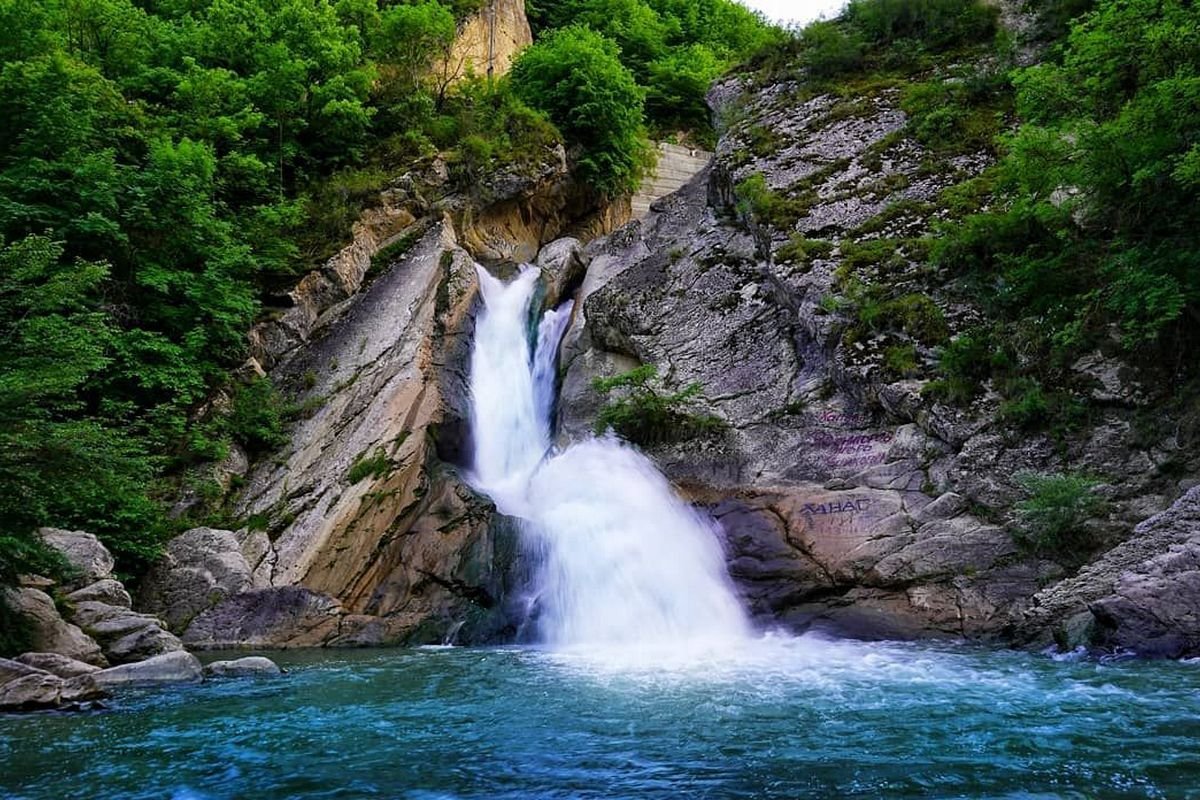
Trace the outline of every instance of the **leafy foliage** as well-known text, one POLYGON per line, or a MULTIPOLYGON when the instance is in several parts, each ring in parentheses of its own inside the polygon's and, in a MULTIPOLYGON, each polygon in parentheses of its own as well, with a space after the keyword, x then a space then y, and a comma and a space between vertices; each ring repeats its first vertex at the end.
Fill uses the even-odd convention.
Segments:
POLYGON ((709 114, 704 98, 712 81, 730 67, 783 36, 782 32, 765 24, 761 18, 733 0, 539 0, 526 6, 536 32, 583 25, 618 45, 620 58, 645 92, 647 121, 655 136, 667 136, 678 130, 690 131, 705 140, 710 135, 709 114))
MULTIPOLYGON (((1102 0, 1072 25, 1060 61, 1015 71, 1016 109, 1025 124, 1005 144, 1007 152, 998 174, 995 209, 947 229, 934 251, 934 261, 964 277, 1029 356, 1028 361, 1045 370, 1116 331, 1127 351, 1150 354, 1161 348, 1187 349, 1200 322, 1200 171, 1200 9, 1179 0, 1102 0)), ((1029 419, 1037 409, 1036 394, 1024 393, 1018 416, 1029 419)), ((1084 5, 1050 4, 1073 15, 1084 5)))
POLYGON ((700 384, 692 384, 678 392, 664 393, 654 387, 657 371, 655 366, 646 364, 626 373, 608 378, 598 378, 593 381, 593 389, 601 394, 620 393, 619 397, 603 406, 595 422, 595 430, 599 435, 611 429, 629 441, 642 445, 651 445, 677 441, 718 433, 726 427, 722 421, 713 416, 689 413, 686 409, 701 392, 700 384))
POLYGON ((650 159, 643 123, 644 93, 628 69, 621 63, 616 45, 587 27, 574 26, 551 32, 520 55, 512 70, 513 87, 518 97, 531 106, 547 113, 569 143, 580 148, 578 167, 581 177, 603 193, 613 195, 635 190, 650 159))
POLYGON ((1082 563, 1094 547, 1089 540, 1084 523, 1107 512, 1107 502, 1092 491, 1099 485, 1099 481, 1085 476, 1061 473, 1047 474, 1024 472, 1016 475, 1016 481, 1029 496, 1017 505, 1020 527, 1015 534, 1017 541, 1035 553, 1056 558, 1072 564, 1082 563))

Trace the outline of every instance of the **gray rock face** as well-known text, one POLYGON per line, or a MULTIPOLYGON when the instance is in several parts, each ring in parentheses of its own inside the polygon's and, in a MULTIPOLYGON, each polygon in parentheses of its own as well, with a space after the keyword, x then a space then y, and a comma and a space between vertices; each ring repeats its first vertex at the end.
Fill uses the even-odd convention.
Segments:
POLYGON ((67 600, 72 603, 80 603, 92 601, 128 608, 132 607, 132 600, 125 588, 119 581, 109 578, 90 584, 67 595, 67 600))
POLYGON ((41 528, 38 533, 46 544, 61 553, 74 571, 78 573, 71 586, 83 586, 110 577, 115 562, 112 555, 94 535, 83 531, 71 531, 49 528, 41 528))
POLYGON ((539 251, 535 263, 541 270, 546 293, 545 300, 546 307, 555 307, 568 297, 568 290, 578 285, 582 280, 586 271, 586 258, 582 244, 577 238, 568 237, 556 240, 546 245, 539 251))
POLYGON ((93 673, 99 671, 100 667, 70 658, 59 653, 39 652, 29 652, 19 656, 14 660, 40 670, 51 673, 62 678, 72 678, 93 673))
POLYGON ((212 677, 225 677, 229 678, 248 677, 268 677, 281 675, 282 671, 273 661, 265 657, 257 656, 251 656, 237 659, 211 662, 204 667, 204 675, 212 677))
POLYGON ((216 649, 242 646, 257 647, 309 647, 322 645, 337 637, 341 618, 346 612, 334 599, 300 587, 281 587, 243 593, 230 598, 201 613, 184 632, 184 641, 190 647, 200 649, 216 649))
MULTIPOLYGON (((680 191, 656 203, 651 214, 586 247, 590 261, 563 349, 565 373, 560 401, 559 442, 589 434, 604 401, 592 388, 593 379, 653 363, 666 392, 697 384, 702 388, 690 410, 725 422, 722 433, 651 448, 650 455, 685 494, 710 509, 721 524, 732 575, 756 617, 800 629, 816 625, 869 636, 935 636, 1046 639, 1051 629, 1034 618, 1061 602, 1092 619, 1088 606, 1116 590, 1118 573, 1102 566, 1107 582, 1064 585, 1062 598, 1046 593, 1065 574, 1062 566, 1017 549, 1012 536, 1013 506, 1026 496, 1013 477, 1023 470, 1104 475, 1112 516, 1091 521, 1098 552, 1122 540, 1137 521, 1162 508, 1172 490, 1155 465, 1172 457, 1136 443, 1130 413, 1150 396, 1109 358, 1084 358, 1073 368, 1094 383, 1093 397, 1102 404, 1091 427, 1065 443, 1011 429, 998 419, 999 395, 987 392, 970 408, 947 407, 924 392, 937 360, 937 347, 901 330, 875 330, 857 317, 847 284, 882 285, 925 296, 953 335, 977 324, 982 315, 901 244, 932 232, 942 190, 978 174, 992 162, 987 152, 936 159, 906 132, 907 120, 891 88, 859 98, 810 97, 788 82, 752 90, 732 78, 713 88, 713 102, 740 109, 718 146, 712 167, 680 191), (796 220, 760 219, 738 197, 738 183, 755 175, 790 205, 796 220), (848 260, 856 245, 894 239, 886 265, 848 260), (912 370, 890 367, 885 355, 899 346, 916 358, 912 370), (770 153, 754 140, 761 130, 771 131, 770 153)), ((1093 606, 1112 646, 1133 646, 1121 626, 1139 628, 1156 586, 1191 581, 1190 552, 1185 546, 1122 583, 1124 595, 1093 606)), ((1182 631, 1190 610, 1180 604, 1166 628, 1182 631)), ((1170 548, 1159 541, 1139 553, 1160 557, 1170 548)), ((1153 634, 1166 650, 1180 649, 1163 634, 1153 634)))
POLYGON ((1173 657, 1200 655, 1200 521, 1200 487, 1194 487, 1177 500, 1171 507, 1136 526, 1130 538, 1081 569, 1078 573, 1037 593, 1018 627, 1019 640, 1042 646, 1054 641, 1063 646, 1092 645, 1150 656, 1173 657))
POLYGON ((29 621, 33 631, 33 646, 39 651, 55 653, 98 666, 109 665, 99 644, 76 625, 66 621, 62 618, 49 595, 37 589, 22 588, 14 590, 6 590, 9 605, 29 621))
POLYGON ((141 686, 198 682, 202 680, 202 668, 198 658, 181 650, 156 656, 134 663, 128 663, 102 670, 89 676, 100 689, 112 689, 131 686, 141 686))
POLYGON ((182 631, 196 615, 228 597, 254 587, 255 582, 254 569, 243 549, 247 543, 250 556, 262 560, 270 541, 260 532, 266 546, 260 546, 258 538, 244 531, 241 538, 231 531, 208 528, 196 528, 179 535, 167 544, 165 553, 146 577, 140 597, 141 606, 162 616, 171 630, 182 631))

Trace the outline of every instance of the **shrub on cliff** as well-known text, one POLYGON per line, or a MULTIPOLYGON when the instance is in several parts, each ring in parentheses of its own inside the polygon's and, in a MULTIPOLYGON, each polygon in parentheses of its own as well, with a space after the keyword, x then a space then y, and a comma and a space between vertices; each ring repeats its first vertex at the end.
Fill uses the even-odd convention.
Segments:
POLYGON ((575 26, 554 31, 523 52, 513 66, 511 77, 514 92, 527 104, 546 113, 571 146, 578 148, 577 164, 580 177, 603 194, 614 195, 635 190, 650 162, 651 154, 646 137, 643 115, 645 96, 629 70, 621 63, 616 45, 588 28, 575 26))
POLYGON ((982 40, 996 32, 999 13, 997 8, 980 0, 851 0, 846 12, 846 18, 852 27, 877 44, 888 44, 902 40, 914 40, 933 50, 940 50, 982 40))
POLYGON ((1015 534, 1017 542, 1038 554, 1051 557, 1069 563, 1081 563, 1094 546, 1089 540, 1085 522, 1105 514, 1108 506, 1105 500, 1093 492, 1100 482, 1085 476, 1061 473, 1047 474, 1024 472, 1016 475, 1016 480, 1028 497, 1017 505, 1019 527, 1015 534))
POLYGON ((726 426, 718 418, 708 415, 690 413, 687 408, 702 389, 699 384, 692 384, 677 392, 663 392, 654 387, 657 369, 648 363, 626 373, 607 378, 598 378, 593 381, 593 388, 602 395, 618 392, 621 396, 603 406, 595 422, 595 432, 600 435, 611 429, 630 442, 642 445, 653 445, 707 435, 721 431, 726 426))

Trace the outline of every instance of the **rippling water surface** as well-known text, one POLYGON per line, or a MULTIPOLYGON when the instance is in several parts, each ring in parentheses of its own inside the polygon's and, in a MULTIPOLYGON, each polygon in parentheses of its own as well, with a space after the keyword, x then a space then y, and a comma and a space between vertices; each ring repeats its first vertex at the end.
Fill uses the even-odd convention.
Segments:
POLYGON ((807 638, 758 640, 736 653, 552 652, 530 649, 442 649, 276 654, 289 673, 279 679, 222 681, 181 689, 127 694, 97 714, 0 717, 0 796, 16 798, 576 798, 728 798, 1127 797, 1200 798, 1200 664, 1063 662, 1026 654, 944 646, 828 642, 807 638))

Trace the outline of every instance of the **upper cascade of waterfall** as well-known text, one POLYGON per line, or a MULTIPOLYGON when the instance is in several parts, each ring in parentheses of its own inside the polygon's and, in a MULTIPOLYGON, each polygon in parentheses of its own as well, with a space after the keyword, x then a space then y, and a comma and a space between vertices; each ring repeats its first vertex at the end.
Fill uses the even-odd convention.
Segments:
POLYGON ((502 512, 518 517, 543 554, 535 591, 539 634, 547 643, 563 646, 699 647, 744 638, 750 629, 728 577, 714 524, 676 496, 667 480, 643 454, 610 436, 587 439, 559 453, 551 452, 558 347, 573 311, 571 302, 547 311, 536 324, 532 301, 537 294, 539 270, 527 266, 507 285, 478 267, 484 306, 477 323, 471 363, 472 415, 474 451, 473 482, 493 498, 502 512))

